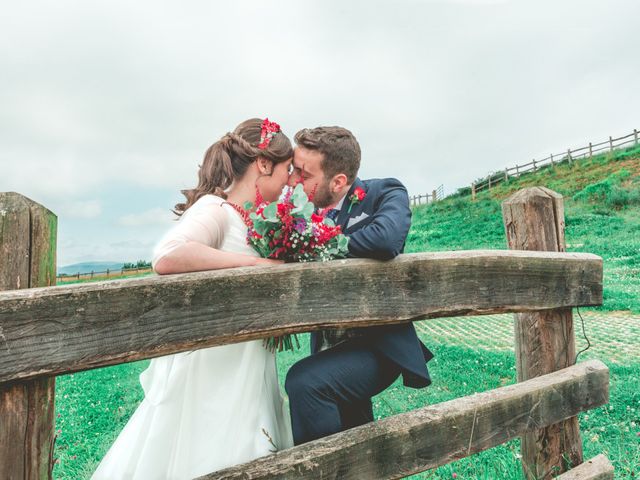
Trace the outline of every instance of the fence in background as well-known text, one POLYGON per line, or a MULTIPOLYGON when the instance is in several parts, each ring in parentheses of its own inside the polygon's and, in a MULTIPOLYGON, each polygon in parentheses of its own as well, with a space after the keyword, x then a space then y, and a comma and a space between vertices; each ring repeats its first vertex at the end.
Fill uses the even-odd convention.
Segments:
POLYGON ((433 190, 431 194, 419 195, 415 195, 410 197, 410 205, 413 206, 430 203, 440 200, 444 198, 444 192, 443 185, 440 185, 439 187, 433 190))
POLYGON ((152 267, 137 267, 135 268, 123 268, 96 272, 94 271, 82 273, 79 272, 74 274, 61 274, 57 275, 57 283, 62 283, 84 279, 106 279, 124 276, 131 274, 135 274, 148 273, 152 271, 152 267))
POLYGON ((590 142, 587 146, 575 149, 568 149, 562 153, 551 154, 547 157, 540 160, 533 159, 531 162, 521 165, 516 164, 514 167, 506 168, 502 171, 494 172, 483 179, 479 181, 472 183, 471 188, 472 199, 479 192, 490 188, 513 177, 517 177, 525 173, 536 171, 541 168, 551 166, 549 167, 554 168, 556 164, 567 162, 570 164, 577 160, 594 157, 593 155, 605 152, 612 152, 616 149, 633 145, 638 145, 638 130, 634 129, 632 133, 618 138, 614 138, 610 135, 608 140, 594 144, 590 142))

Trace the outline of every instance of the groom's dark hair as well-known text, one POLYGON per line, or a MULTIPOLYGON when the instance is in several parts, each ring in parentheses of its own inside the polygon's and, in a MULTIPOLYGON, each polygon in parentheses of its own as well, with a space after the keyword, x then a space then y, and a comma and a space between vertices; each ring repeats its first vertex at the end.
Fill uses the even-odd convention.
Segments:
POLYGON ((295 136, 295 141, 298 146, 311 150, 317 151, 323 154, 322 169, 324 174, 327 179, 331 179, 337 174, 342 173, 346 175, 349 183, 353 183, 357 176, 360 164, 361 156, 361 152, 359 144, 353 134, 348 130, 344 128, 336 126, 324 126, 316 128, 299 130, 295 136))

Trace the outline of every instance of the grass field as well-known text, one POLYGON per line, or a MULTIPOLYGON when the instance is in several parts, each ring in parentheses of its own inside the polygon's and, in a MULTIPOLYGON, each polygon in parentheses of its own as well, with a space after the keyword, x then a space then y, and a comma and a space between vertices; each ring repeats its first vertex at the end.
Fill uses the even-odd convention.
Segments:
MULTIPOLYGON (((529 185, 545 185, 563 194, 566 200, 567 241, 569 250, 597 253, 605 259, 605 302, 600 312, 616 312, 616 318, 640 313, 640 157, 637 151, 624 151, 615 158, 603 156, 570 165, 559 165, 555 171, 544 169, 480 194, 476 203, 461 195, 416 210, 407 245, 407 252, 487 248, 506 248, 499 203, 514 191, 529 185)), ((55 479, 87 479, 142 398, 138 375, 149 362, 143 361, 59 377, 56 392, 57 431, 55 479)), ((436 356, 429 366, 435 383, 429 388, 418 390, 404 388, 398 382, 374 399, 375 414, 379 418, 515 382, 514 356, 511 350, 488 345, 478 346, 470 343, 468 334, 450 335, 445 340, 419 327, 420 335, 436 356)), ((612 341, 609 358, 599 357, 611 368, 610 405, 579 415, 586 459, 604 452, 616 466, 616 478, 638 478, 640 474, 640 355, 615 355, 618 344, 612 341)), ((412 478, 450 479, 455 472, 457 478, 484 479, 522 478, 518 457, 519 446, 516 440, 504 445, 412 478)), ((281 377, 297 359, 306 356, 308 339, 305 334, 301 351, 279 354, 278 363, 281 377)), ((640 340, 637 318, 629 329, 630 342, 640 340)), ((604 338, 607 323, 590 338, 595 343, 604 338)), ((442 327, 454 331, 458 322, 442 327)), ((611 322, 610 329, 620 328, 618 323, 611 322)), ((476 323, 482 327, 483 319, 479 316, 476 323)))
MULTIPOLYGON (((54 470, 55 478, 62 479, 88 478, 142 398, 142 391, 138 382, 138 374, 148 365, 148 361, 139 362, 59 377, 57 385, 57 422, 58 436, 55 453, 59 461, 54 470)), ((375 417, 380 418, 428 405, 514 383, 516 378, 514 354, 509 351, 494 351, 433 342, 426 334, 419 334, 436 355, 429 368, 435 383, 430 387, 420 390, 407 389, 398 382, 374 399, 375 417)), ((616 478, 636 478, 640 471, 640 358, 635 358, 625 365, 611 362, 601 358, 611 368, 610 405, 579 415, 586 459, 601 453, 606 453, 616 467, 616 478)), ((483 479, 523 478, 519 463, 519 440, 514 440, 506 444, 414 477, 421 478, 449 479, 455 471, 458 478, 483 479)), ((279 353, 279 370, 281 377, 293 363, 307 354, 308 338, 305 334, 302 351, 279 353)))

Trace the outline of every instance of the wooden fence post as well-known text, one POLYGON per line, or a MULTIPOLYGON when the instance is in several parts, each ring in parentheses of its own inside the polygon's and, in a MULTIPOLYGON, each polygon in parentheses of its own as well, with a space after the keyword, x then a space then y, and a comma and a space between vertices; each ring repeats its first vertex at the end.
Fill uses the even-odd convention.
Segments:
POLYGON ((612 136, 609 136, 610 152, 613 152, 613 143, 612 136))
POLYGON ((571 151, 569 148, 567 151, 568 161, 571 166, 572 161, 571 152, 571 151))
POLYGON ((550 157, 551 165, 553 170, 555 170, 555 168, 554 157, 552 153, 551 152, 550 157))
POLYGON ((471 186, 472 200, 474 200, 475 202, 476 196, 476 185, 474 181, 471 186))
MULTIPOLYGON (((573 365, 575 361, 575 338, 573 327, 572 309, 568 308, 515 315, 515 347, 518 382, 523 381, 573 365)), ((562 196, 544 187, 534 187, 518 191, 502 203, 503 217, 509 249, 565 252, 565 226, 563 200, 562 196)), ((526 435, 522 439, 522 460, 525 477, 529 479, 549 479, 583 462, 583 454, 577 416, 526 435)))
POLYGON ((437 194, 436 190, 433 190, 432 193, 432 202, 438 201, 437 200, 437 194))
POLYGON ((593 155, 592 144, 592 142, 589 142, 589 158, 591 159, 593 155))
POLYGON ((509 169, 505 168, 505 182, 508 182, 509 177, 508 176, 508 170, 509 169))
POLYGON ((638 133, 637 129, 634 129, 634 142, 636 146, 638 143, 638 133))
MULTIPOLYGON (((36 380, 12 383, 0 387, 0 479, 52 479, 54 435, 54 408, 55 376, 36 380)), ((0 290, 6 290, 50 286, 56 284, 56 255, 57 217, 47 209, 20 194, 9 192, 0 194, 0 290)))

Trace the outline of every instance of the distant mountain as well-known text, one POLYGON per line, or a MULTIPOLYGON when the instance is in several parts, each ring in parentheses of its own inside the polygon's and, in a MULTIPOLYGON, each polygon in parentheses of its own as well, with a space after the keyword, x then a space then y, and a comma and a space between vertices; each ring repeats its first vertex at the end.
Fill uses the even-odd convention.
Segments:
POLYGON ((100 272, 104 272, 108 269, 111 271, 119 270, 123 268, 124 263, 120 262, 83 262, 57 268, 58 275, 64 274, 71 275, 78 273, 83 274, 83 273, 100 272))

